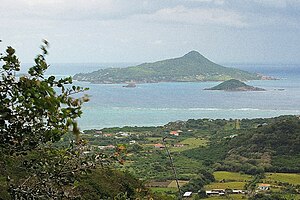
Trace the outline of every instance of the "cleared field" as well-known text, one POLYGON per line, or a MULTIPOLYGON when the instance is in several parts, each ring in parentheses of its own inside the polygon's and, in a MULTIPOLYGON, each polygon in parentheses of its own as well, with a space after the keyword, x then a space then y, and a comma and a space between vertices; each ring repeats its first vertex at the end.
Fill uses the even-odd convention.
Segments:
POLYGON ((170 192, 174 193, 177 192, 177 188, 173 188, 159 187, 151 187, 150 190, 154 192, 160 192, 165 193, 166 192, 170 192))
POLYGON ((232 182, 244 182, 252 180, 254 178, 250 175, 248 175, 235 172, 219 171, 217 171, 213 173, 214 177, 215 177, 216 181, 220 181, 224 179, 225 181, 232 182))
POLYGON ((283 182, 292 184, 297 185, 299 184, 300 186, 300 174, 284 173, 266 173, 265 176, 264 182, 269 182, 274 183, 275 181, 278 182, 283 182))
MULTIPOLYGON (((174 180, 166 187, 171 188, 177 188, 177 185, 175 180, 174 180)), ((178 180, 179 184, 180 187, 188 183, 190 181, 186 181, 180 180, 179 181, 178 180)))
POLYGON ((179 143, 179 144, 183 144, 185 146, 179 147, 173 147, 169 150, 172 152, 180 152, 191 149, 196 148, 200 146, 206 146, 208 141, 209 140, 207 140, 203 138, 188 138, 184 140, 179 143))
POLYGON ((245 186, 246 182, 226 182, 224 183, 212 183, 208 185, 206 185, 204 186, 205 190, 220 189, 242 189, 240 190, 244 189, 244 184, 245 186))

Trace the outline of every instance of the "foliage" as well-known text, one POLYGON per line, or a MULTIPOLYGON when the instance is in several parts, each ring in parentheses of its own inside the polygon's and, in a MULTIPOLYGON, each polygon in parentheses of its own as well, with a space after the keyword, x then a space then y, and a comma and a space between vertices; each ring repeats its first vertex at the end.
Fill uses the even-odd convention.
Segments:
POLYGON ((78 189, 81 195, 82 199, 112 199, 115 197, 126 194, 125 197, 137 198, 146 196, 150 193, 145 188, 142 183, 133 177, 133 176, 126 172, 122 172, 114 170, 110 168, 99 168, 95 170, 88 174, 81 175, 80 178, 78 189))
POLYGON ((20 63, 12 47, 7 47, 5 54, 0 56, 0 60, 3 64, 1 69, 0 88, 0 136, 1 142, 0 146, 1 156, 1 177, 7 177, 7 186, 6 188, 13 199, 30 198, 40 198, 77 197, 71 191, 76 181, 75 176, 88 168, 90 164, 86 162, 82 155, 83 147, 83 141, 79 139, 79 131, 75 119, 81 116, 81 104, 89 99, 86 96, 81 98, 75 98, 71 96, 87 89, 79 87, 71 86, 73 78, 69 77, 56 80, 55 76, 45 77, 44 73, 49 66, 46 62, 45 57, 47 54, 48 42, 44 40, 44 44, 41 48, 43 52, 35 58, 35 65, 28 70, 28 75, 17 77, 16 74, 20 69, 20 63), (61 136, 69 131, 71 125, 73 128, 73 132, 77 137, 68 149, 58 149, 50 147, 52 143, 60 140, 61 136), (19 170, 21 173, 14 173, 19 170))
MULTIPOLYGON (((241 120, 241 126, 238 131, 228 130, 231 134, 232 138, 226 136, 219 133, 221 130, 224 134, 225 131, 212 125, 213 129, 217 128, 211 136, 209 140, 214 140, 208 146, 189 150, 183 152, 184 155, 190 158, 201 160, 206 166, 213 167, 218 170, 241 172, 254 175, 256 174, 260 174, 266 171, 289 172, 300 172, 300 166, 298 161, 300 158, 300 145, 299 141, 300 126, 300 122, 298 118, 294 116, 284 116, 282 117, 267 119, 241 120)), ((197 127, 195 124, 197 121, 188 120, 189 123, 193 122, 193 127, 197 127)))
MULTIPOLYGON (((12 47, 8 47, 5 54, 1 54, 0 61, 3 65, 0 71, 0 141, 0 197, 7 199, 92 199, 98 199, 99 190, 100 196, 120 199, 143 196, 147 193, 140 182, 126 173, 108 170, 103 170, 105 166, 113 160, 106 155, 99 153, 93 153, 85 141, 79 137, 79 129, 75 120, 82 115, 81 105, 89 99, 85 96, 77 99, 73 96, 87 89, 72 85, 72 77, 57 79, 53 76, 48 77, 43 75, 49 66, 44 58, 47 54, 48 42, 44 40, 44 44, 41 48, 43 52, 35 58, 35 65, 28 70, 28 74, 19 77, 15 75, 20 69, 20 63, 12 47), (64 141, 60 141, 65 134, 64 141), (97 177, 102 179, 95 181, 97 177)), ((122 154, 119 147, 113 159, 122 154)))
POLYGON ((214 176, 209 172, 205 170, 200 170, 199 175, 195 177, 190 180, 188 184, 184 185, 181 189, 182 189, 182 191, 186 192, 188 191, 197 192, 202 189, 203 189, 204 185, 211 183, 209 182, 214 182, 215 180, 214 176))
POLYGON ((20 63, 12 47, 8 47, 5 55, 0 57, 0 61, 4 62, 1 70, 0 89, 0 125, 1 131, 0 136, 1 142, 0 147, 6 154, 10 154, 34 149, 42 143, 58 141, 62 135, 68 132, 70 125, 73 125, 74 132, 78 133, 77 125, 75 119, 81 116, 81 104, 87 100, 87 97, 74 99, 71 95, 86 90, 82 88, 74 86, 70 87, 65 86, 73 83, 71 77, 56 80, 55 76, 45 77, 44 73, 49 66, 46 62, 45 57, 47 50, 48 43, 45 41, 42 47, 43 53, 39 55, 35 58, 35 65, 28 70, 28 75, 17 77, 14 74, 20 70, 20 63))

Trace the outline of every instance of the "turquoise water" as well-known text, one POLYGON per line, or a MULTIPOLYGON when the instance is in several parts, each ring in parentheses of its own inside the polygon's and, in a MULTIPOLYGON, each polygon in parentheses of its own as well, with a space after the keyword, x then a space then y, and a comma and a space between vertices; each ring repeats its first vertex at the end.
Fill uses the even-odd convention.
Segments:
POLYGON ((122 85, 106 85, 82 84, 90 88, 91 101, 84 106, 84 115, 79 121, 82 128, 96 128, 116 126, 135 125, 139 126, 160 125, 165 124, 170 121, 185 120, 192 118, 245 118, 268 117, 289 114, 300 114, 300 87, 299 82, 290 82, 286 80, 278 81, 253 81, 248 84, 264 88, 268 91, 260 92, 238 92, 208 91, 203 89, 216 85, 218 82, 192 83, 172 83, 142 84, 137 86, 137 88, 123 88, 122 85), (284 89, 283 91, 277 89, 284 89))
MULTIPOLYGON (((202 90, 219 84, 218 82, 182 83, 167 83, 141 84, 134 88, 125 88, 120 85, 109 85, 93 84, 81 82, 74 83, 91 89, 87 92, 90 96, 90 101, 83 106, 84 113, 79 122, 81 129, 101 128, 105 127, 124 126, 147 126, 162 125, 172 121, 194 118, 244 118, 271 117, 282 115, 295 114, 300 115, 300 65, 236 65, 236 67, 250 71, 257 72, 281 78, 280 80, 260 81, 251 81, 247 84, 266 89, 268 91, 256 92, 234 92, 214 91, 202 90)), ((69 64, 67 69, 63 63, 60 68, 52 68, 51 74, 62 75, 72 74, 82 71, 93 71, 105 65, 95 64, 75 65, 69 64)))

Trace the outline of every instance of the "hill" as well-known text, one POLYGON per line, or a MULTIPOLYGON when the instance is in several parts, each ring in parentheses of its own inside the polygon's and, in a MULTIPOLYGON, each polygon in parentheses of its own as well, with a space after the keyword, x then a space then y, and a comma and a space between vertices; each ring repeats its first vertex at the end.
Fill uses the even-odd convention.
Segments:
POLYGON ((232 79, 225 81, 218 85, 211 88, 204 89, 207 90, 216 90, 233 91, 265 91, 264 89, 256 87, 250 86, 246 84, 245 83, 235 79, 232 79))
POLYGON ((201 148, 189 150, 184 152, 184 155, 194 159, 201 160, 204 162, 209 163, 217 170, 238 171, 250 174, 254 174, 266 171, 269 172, 300 172, 300 121, 298 117, 292 116, 283 116, 278 118, 268 119, 241 120, 241 124, 245 123, 250 124, 257 120, 262 123, 255 128, 240 129, 231 137, 217 138, 206 148, 201 148))
POLYGON ((74 75, 74 79, 80 81, 86 81, 94 83, 100 83, 104 84, 113 83, 125 83, 129 82, 144 83, 167 82, 187 82, 210 81, 222 81, 231 79, 248 80, 253 80, 262 79, 262 77, 256 74, 233 68, 228 68, 217 64, 209 60, 196 51, 192 51, 182 56, 182 57, 164 60, 151 63, 146 63, 125 68, 112 68, 102 69, 89 73, 82 73, 74 75))

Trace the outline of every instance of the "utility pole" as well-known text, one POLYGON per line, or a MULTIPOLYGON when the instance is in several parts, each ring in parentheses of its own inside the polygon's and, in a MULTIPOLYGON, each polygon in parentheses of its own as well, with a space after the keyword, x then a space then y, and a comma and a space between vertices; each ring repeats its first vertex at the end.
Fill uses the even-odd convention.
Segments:
POLYGON ((162 141, 164 145, 170 161, 171 166, 175 179, 178 190, 178 199, 181 200, 182 198, 182 196, 180 186, 178 180, 176 169, 174 165, 173 159, 169 151, 167 146, 166 139, 168 137, 164 137, 162 140, 162 141))

